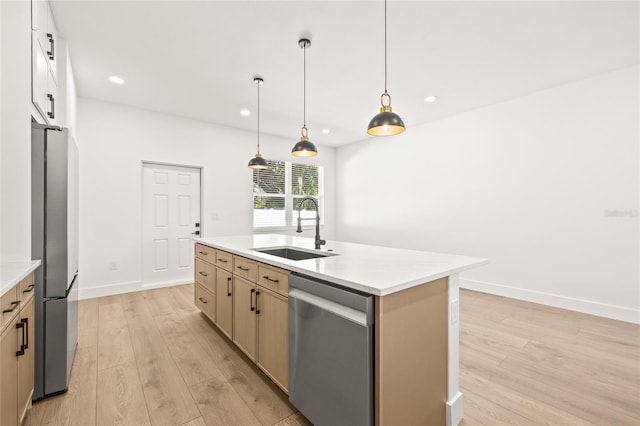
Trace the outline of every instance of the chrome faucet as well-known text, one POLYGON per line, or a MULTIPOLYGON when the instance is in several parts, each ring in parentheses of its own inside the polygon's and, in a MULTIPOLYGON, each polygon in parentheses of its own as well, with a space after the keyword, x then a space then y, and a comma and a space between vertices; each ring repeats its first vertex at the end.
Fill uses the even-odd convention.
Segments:
POLYGON ((302 233, 302 228, 301 226, 302 220, 308 220, 304 219, 300 216, 301 209, 304 203, 309 200, 313 202, 316 212, 316 219, 315 217, 316 224, 315 249, 320 249, 320 246, 326 244, 326 241, 321 239, 319 231, 320 225, 320 220, 318 204, 314 198, 309 196, 305 196, 300 202, 298 206, 298 216, 297 223, 298 223, 296 233, 302 233))

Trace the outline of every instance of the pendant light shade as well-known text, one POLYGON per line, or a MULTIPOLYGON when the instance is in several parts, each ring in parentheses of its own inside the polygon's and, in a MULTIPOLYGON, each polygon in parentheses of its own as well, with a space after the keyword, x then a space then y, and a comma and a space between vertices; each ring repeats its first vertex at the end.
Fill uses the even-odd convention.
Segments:
POLYGON ((381 96, 381 105, 380 112, 372 118, 368 127, 367 134, 375 136, 387 136, 399 134, 405 131, 405 126, 403 121, 398 114, 392 112, 391 103, 391 97, 387 90, 387 0, 385 0, 384 27, 384 57, 385 67, 384 71, 385 83, 385 88, 384 92, 381 96), (387 102, 385 104, 385 98, 387 102))
POLYGON ((259 139, 260 137, 260 101, 259 90, 264 81, 261 77, 254 77, 253 81, 257 85, 258 89, 257 119, 258 124, 257 129, 257 152, 254 158, 252 158, 248 164, 248 167, 252 169, 267 169, 268 167, 266 160, 262 156, 259 151, 260 145, 259 139))
POLYGON ((303 38, 298 41, 299 46, 303 49, 303 116, 303 127, 302 127, 300 140, 294 146, 291 152, 293 156, 298 156, 309 157, 318 155, 317 149, 313 143, 309 141, 308 134, 308 130, 306 126, 306 48, 310 47, 311 43, 309 39, 303 38))

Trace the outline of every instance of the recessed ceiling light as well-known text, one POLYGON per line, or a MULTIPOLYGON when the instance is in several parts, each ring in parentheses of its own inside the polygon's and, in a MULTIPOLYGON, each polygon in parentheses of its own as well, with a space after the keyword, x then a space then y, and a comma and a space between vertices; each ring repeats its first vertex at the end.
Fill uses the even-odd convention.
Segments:
POLYGON ((107 79, 109 79, 109 81, 115 84, 121 85, 124 84, 125 80, 122 78, 118 76, 111 76, 107 79))
POLYGON ((249 116, 251 115, 251 111, 247 109, 241 109, 240 112, 241 115, 244 116, 249 116))
POLYGON ((325 129, 327 128, 323 129, 322 129, 321 133, 326 135, 331 133, 330 129, 325 129))
POLYGON ((438 96, 431 95, 424 98, 424 100, 425 102, 430 103, 434 102, 438 100, 438 96))

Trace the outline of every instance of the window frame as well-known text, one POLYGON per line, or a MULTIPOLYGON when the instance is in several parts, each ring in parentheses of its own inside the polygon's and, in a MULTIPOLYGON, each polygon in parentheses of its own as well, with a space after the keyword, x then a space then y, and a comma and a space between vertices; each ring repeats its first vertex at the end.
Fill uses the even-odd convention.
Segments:
MULTIPOLYGON (((266 161, 285 162, 285 180, 284 184, 285 194, 265 194, 264 197, 284 198, 285 202, 284 210, 285 214, 285 225, 256 226, 254 212, 254 197, 257 197, 256 193, 252 192, 251 204, 252 208, 252 228, 254 232, 288 231, 297 229, 297 215, 296 211, 297 206, 294 203, 294 198, 303 197, 298 195, 294 195, 292 189, 293 166, 294 162, 285 160, 268 160, 266 161)), ((294 163, 306 166, 316 167, 318 172, 318 196, 311 196, 317 199, 320 218, 320 227, 324 228, 324 204, 325 200, 324 191, 325 187, 324 178, 324 166, 311 164, 299 163, 294 163)), ((315 222, 306 220, 302 222, 302 229, 315 229, 315 222)), ((253 172, 252 174, 252 190, 253 188, 253 172)))

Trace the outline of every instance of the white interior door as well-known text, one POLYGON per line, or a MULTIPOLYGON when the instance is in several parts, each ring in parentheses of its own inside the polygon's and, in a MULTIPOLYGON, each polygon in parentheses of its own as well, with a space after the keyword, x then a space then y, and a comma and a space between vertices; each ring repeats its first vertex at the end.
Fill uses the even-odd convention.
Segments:
POLYGON ((200 169, 188 167, 143 163, 143 284, 164 284, 189 282, 193 280, 193 237, 195 232, 200 230, 200 169))

